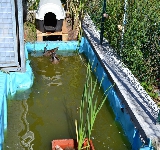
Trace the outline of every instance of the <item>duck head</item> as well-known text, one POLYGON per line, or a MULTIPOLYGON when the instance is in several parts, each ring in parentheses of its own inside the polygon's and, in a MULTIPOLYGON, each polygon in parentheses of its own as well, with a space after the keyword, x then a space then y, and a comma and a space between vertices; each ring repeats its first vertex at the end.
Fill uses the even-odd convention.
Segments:
POLYGON ((53 53, 57 51, 59 47, 53 48, 55 49, 47 50, 46 46, 45 48, 44 46, 44 51, 43 55, 46 56, 52 56, 52 52, 53 53))
POLYGON ((60 60, 57 56, 55 52, 51 52, 53 53, 50 55, 52 55, 51 60, 52 64, 58 64, 60 60))
POLYGON ((55 53, 53 52, 57 53, 55 52, 57 51, 59 47, 57 47, 53 49, 52 48, 51 53, 55 53))
POLYGON ((43 56, 51 56, 51 54, 52 54, 50 50, 46 50, 48 49, 45 47, 44 48, 43 56))

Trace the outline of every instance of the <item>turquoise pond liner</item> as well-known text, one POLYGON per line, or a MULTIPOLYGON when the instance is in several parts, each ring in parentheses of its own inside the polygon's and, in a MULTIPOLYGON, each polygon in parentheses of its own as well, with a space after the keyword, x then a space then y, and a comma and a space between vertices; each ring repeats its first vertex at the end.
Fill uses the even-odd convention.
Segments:
MULTIPOLYGON (((74 52, 77 48, 78 42, 76 41, 63 42, 61 41, 56 41, 54 42, 43 42, 27 43, 25 44, 26 64, 26 71, 25 73, 17 72, 10 72, 9 74, 1 72, 0 73, 0 109, 1 113, 0 118, 0 149, 2 149, 4 140, 4 132, 6 131, 7 127, 7 96, 10 92, 11 96, 15 94, 17 90, 25 90, 29 89, 32 85, 33 84, 34 76, 32 70, 29 63, 31 62, 28 59, 28 54, 32 51, 38 51, 43 50, 46 45, 48 50, 49 50, 56 47, 59 47, 59 51, 62 50, 74 50, 74 52)), ((126 107, 121 104, 121 101, 113 87, 106 94, 108 94, 108 99, 113 110, 115 115, 115 120, 117 120, 122 126, 122 127, 132 146, 132 150, 149 150, 153 149, 153 148, 149 139, 148 145, 143 145, 143 144, 140 139, 138 130, 135 128, 133 123, 130 119, 130 117, 127 113, 122 110, 126 107)), ((98 80, 100 81, 103 77, 104 79, 102 85, 104 91, 112 84, 109 78, 103 68, 100 62, 94 52, 87 39, 86 38, 82 38, 80 45, 79 50, 80 53, 84 53, 90 62, 92 62, 92 69, 94 69, 95 74, 98 80)))

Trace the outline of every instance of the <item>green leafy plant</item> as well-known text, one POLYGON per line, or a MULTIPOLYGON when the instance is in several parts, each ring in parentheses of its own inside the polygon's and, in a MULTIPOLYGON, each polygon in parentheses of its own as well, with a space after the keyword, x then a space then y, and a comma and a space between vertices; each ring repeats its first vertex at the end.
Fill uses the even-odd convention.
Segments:
POLYGON ((92 10, 93 6, 94 5, 90 5, 93 4, 95 5, 96 4, 96 0, 90 0, 92 1, 84 0, 66 0, 67 10, 67 14, 69 14, 69 15, 72 19, 72 24, 73 30, 75 33, 78 39, 80 39, 82 36, 82 22, 84 17, 87 12, 88 14, 88 10, 92 10))
POLYGON ((32 10, 36 10, 40 1, 41 0, 33 0, 35 1, 31 0, 26 0, 29 5, 29 8, 27 9, 32 10))
POLYGON ((24 32, 26 36, 25 39, 26 42, 32 42, 36 41, 37 37, 36 36, 36 28, 35 24, 34 24, 30 22, 25 22, 24 25, 24 32))
MULTIPOLYGON (((148 93, 153 96, 151 97, 154 99, 153 95, 154 92, 153 87, 158 87, 160 84, 160 26, 160 18, 159 11, 160 1, 154 0, 127 0, 127 7, 126 12, 124 8, 125 0, 119 0, 121 1, 113 0, 109 0, 107 3, 106 12, 109 16, 105 23, 105 28, 104 37, 105 37, 124 63, 132 72, 137 79, 141 82, 144 82, 148 85, 143 87, 148 92, 147 86, 148 88, 151 84, 153 94, 148 93), (118 27, 119 25, 124 28, 123 40, 122 37, 122 31, 118 27), (123 21, 124 13, 126 13, 125 25, 123 21), (120 46, 123 41, 123 47, 120 46)), ((92 11, 89 11, 89 14, 96 25, 100 30, 100 20, 96 19, 101 17, 101 11, 97 10, 98 14, 94 15, 95 13, 92 14, 92 11)), ((98 0, 99 5, 103 0, 98 0)))

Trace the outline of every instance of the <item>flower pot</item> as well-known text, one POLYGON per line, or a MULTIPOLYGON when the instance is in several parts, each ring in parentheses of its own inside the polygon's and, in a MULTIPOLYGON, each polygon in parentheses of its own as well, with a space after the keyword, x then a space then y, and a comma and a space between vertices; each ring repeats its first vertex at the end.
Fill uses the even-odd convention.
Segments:
MULTIPOLYGON (((88 150, 95 150, 91 139, 89 142, 89 146, 90 145, 88 150)), ((84 141, 83 147, 86 147, 88 145, 88 141, 87 137, 84 141)), ((87 148, 82 149, 85 150, 87 150, 87 148)))
POLYGON ((71 148, 69 149, 73 148, 72 149, 77 147, 77 141, 73 139, 56 139, 58 140, 53 140, 52 143, 52 150, 58 150, 56 148, 57 144, 59 146, 64 150, 68 148, 68 149, 71 148))
MULTIPOLYGON (((58 140, 53 140, 52 143, 52 150, 77 150, 78 145, 76 140, 74 139, 56 139, 58 140)), ((89 142, 90 146, 88 150, 95 150, 91 139, 89 142)), ((88 145, 88 141, 87 137, 84 141, 83 147, 86 147, 88 145)), ((87 150, 87 148, 82 149, 85 150, 87 150)))

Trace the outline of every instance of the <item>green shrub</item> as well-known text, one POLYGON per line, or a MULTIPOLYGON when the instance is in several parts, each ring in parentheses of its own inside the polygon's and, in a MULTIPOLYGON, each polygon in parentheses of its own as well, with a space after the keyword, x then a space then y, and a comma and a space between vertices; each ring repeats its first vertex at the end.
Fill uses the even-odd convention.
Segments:
MULTIPOLYGON (((152 86, 152 92, 147 93, 154 98, 153 86, 157 87, 160 81, 160 17, 159 13, 160 7, 160 1, 154 0, 128 0, 126 12, 126 16, 125 25, 123 22, 124 13, 125 13, 124 9, 124 5, 125 1, 123 0, 118 1, 116 0, 108 0, 107 5, 106 12, 109 16, 105 23, 105 29, 104 36, 115 50, 122 60, 127 67, 131 70, 134 75, 139 81, 141 83, 146 83, 145 89, 148 91, 148 87, 152 86), (122 31, 118 29, 118 25, 124 26, 124 34, 122 34, 122 31)), ((100 22, 97 18, 101 18, 102 12, 97 11, 100 13, 96 16, 95 16, 90 13, 92 19, 100 30, 100 22)), ((103 2, 100 0, 98 3, 103 2)))

